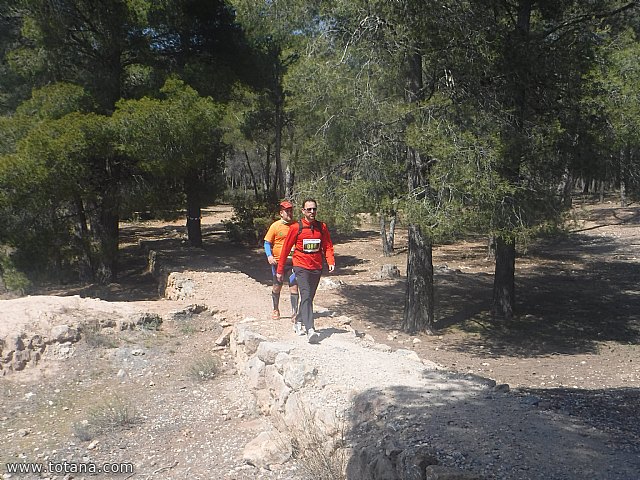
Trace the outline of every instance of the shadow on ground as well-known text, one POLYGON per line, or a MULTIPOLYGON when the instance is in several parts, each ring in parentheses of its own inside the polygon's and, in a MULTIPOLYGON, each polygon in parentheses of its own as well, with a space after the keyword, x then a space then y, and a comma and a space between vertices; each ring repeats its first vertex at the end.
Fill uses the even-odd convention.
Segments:
POLYGON ((411 455, 423 461, 422 469, 436 460, 443 466, 474 473, 482 478, 522 479, 537 480, 552 478, 595 478, 603 480, 632 480, 640 469, 640 424, 638 420, 638 389, 587 390, 531 390, 514 393, 500 393, 489 386, 480 390, 460 375, 425 372, 426 388, 391 387, 384 390, 371 389, 355 397, 347 431, 360 441, 348 461, 351 479, 382 478, 411 478, 403 470, 412 466, 411 455), (390 471, 403 472, 405 476, 383 475, 390 471))
MULTIPOLYGON (((622 251, 615 238, 582 234, 539 242, 527 254, 527 267, 516 275, 517 315, 511 322, 493 319, 490 314, 493 276, 483 273, 470 274, 448 269, 435 269, 435 295, 436 329, 442 332, 460 330, 477 335, 468 338, 459 348, 481 356, 543 356, 551 354, 594 353, 599 342, 612 341, 623 343, 637 343, 640 338, 640 272, 634 259, 640 252, 622 251)), ((392 282, 372 282, 346 286, 341 289, 342 300, 338 306, 382 329, 399 330, 402 320, 405 291, 405 280, 392 282)))

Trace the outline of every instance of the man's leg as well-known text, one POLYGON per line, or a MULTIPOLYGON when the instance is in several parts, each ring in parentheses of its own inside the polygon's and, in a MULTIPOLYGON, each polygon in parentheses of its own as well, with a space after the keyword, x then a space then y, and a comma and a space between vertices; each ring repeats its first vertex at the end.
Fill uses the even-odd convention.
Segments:
POLYGON ((320 280, 321 270, 309 270, 299 267, 294 267, 300 295, 300 305, 298 311, 300 322, 301 320, 307 330, 314 328, 313 311, 313 297, 317 289, 320 280))
POLYGON ((300 298, 299 294, 297 281, 295 275, 291 269, 289 277, 289 285, 290 299, 292 310, 292 321, 296 321, 297 313, 298 315, 299 298, 300 298))
POLYGON ((320 282, 322 271, 323 270, 314 270, 314 275, 312 276, 311 289, 310 296, 312 305, 320 282))
POLYGON ((280 319, 279 307, 280 295, 283 283, 282 282, 278 282, 277 278, 275 274, 275 269, 272 265, 273 284, 272 289, 272 300, 273 308, 272 319, 280 319))

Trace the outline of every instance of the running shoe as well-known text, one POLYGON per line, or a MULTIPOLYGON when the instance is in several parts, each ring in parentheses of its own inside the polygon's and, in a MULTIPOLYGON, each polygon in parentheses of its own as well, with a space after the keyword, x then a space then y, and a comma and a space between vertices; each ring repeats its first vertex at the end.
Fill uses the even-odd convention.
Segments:
POLYGON ((317 344, 319 341, 320 337, 318 333, 312 328, 310 328, 307 333, 308 341, 311 344, 317 344))

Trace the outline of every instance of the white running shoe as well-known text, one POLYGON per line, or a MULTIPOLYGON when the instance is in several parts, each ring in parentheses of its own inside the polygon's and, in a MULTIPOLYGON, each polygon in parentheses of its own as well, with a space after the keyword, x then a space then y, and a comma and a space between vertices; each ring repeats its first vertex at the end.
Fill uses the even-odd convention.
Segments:
POLYGON ((294 333, 297 335, 301 336, 305 334, 304 330, 303 325, 301 322, 296 322, 294 325, 294 333))
POLYGON ((310 328, 307 333, 308 338, 308 342, 311 344, 316 344, 318 343, 320 338, 318 333, 312 328, 310 328))

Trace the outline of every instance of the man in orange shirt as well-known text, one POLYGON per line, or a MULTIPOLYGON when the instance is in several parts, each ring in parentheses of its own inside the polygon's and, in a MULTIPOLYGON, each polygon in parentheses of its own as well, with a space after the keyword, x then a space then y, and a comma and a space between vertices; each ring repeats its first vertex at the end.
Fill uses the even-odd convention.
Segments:
MULTIPOLYGON (((290 226, 293 222, 293 206, 289 201, 285 200, 279 204, 280 209, 279 211, 280 219, 272 223, 267 232, 264 238, 264 248, 268 262, 271 266, 273 280, 272 293, 273 310, 272 314, 272 318, 277 321, 280 317, 279 304, 281 291, 283 284, 283 279, 276 279, 276 267, 283 252, 282 248, 290 226)), ((287 264, 290 298, 292 309, 292 320, 295 320, 297 313, 299 300, 298 287, 293 273, 291 269, 291 253, 282 255, 287 259, 287 264)), ((290 249, 285 252, 292 252, 290 249)))
MULTIPOLYGON (((303 334, 302 325, 304 324, 310 344, 319 342, 319 336, 314 327, 313 310, 313 301, 320 281, 323 265, 323 258, 326 260, 329 272, 333 272, 335 268, 334 248, 326 224, 316 220, 317 202, 313 199, 306 199, 303 203, 302 213, 303 217, 300 222, 291 224, 283 246, 283 251, 290 251, 291 247, 295 247, 293 255, 293 269, 300 292, 300 305, 294 328, 297 334, 303 334)), ((278 281, 282 281, 284 275, 286 259, 281 255, 277 265, 276 277, 278 281)))

